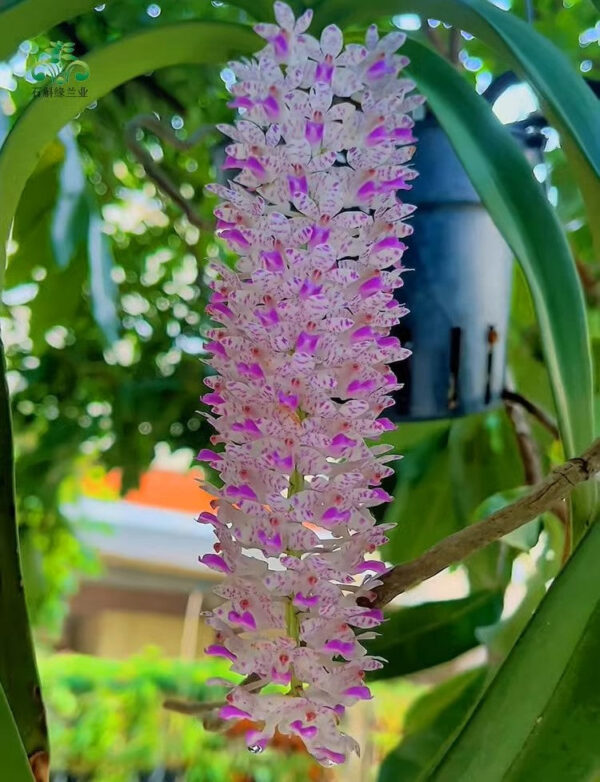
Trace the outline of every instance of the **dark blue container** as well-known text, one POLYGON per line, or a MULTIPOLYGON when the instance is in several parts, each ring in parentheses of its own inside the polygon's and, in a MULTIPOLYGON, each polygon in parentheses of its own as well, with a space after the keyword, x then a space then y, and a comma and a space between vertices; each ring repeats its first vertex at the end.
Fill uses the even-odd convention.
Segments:
MULTIPOLYGON (((395 420, 423 420, 454 417, 484 411, 499 403, 504 384, 513 256, 481 202, 446 135, 433 117, 427 117, 414 129, 418 141, 414 164, 419 174, 410 193, 401 195, 419 208, 412 219, 415 231, 407 241, 409 248, 403 260, 405 266, 414 270, 404 274, 404 286, 397 291, 397 298, 411 310, 394 331, 404 345, 414 352, 409 359, 393 365, 393 369, 404 386, 397 394, 397 403, 390 411, 395 420)), ((522 122, 510 128, 524 146, 532 162, 541 162, 542 136, 522 122)))

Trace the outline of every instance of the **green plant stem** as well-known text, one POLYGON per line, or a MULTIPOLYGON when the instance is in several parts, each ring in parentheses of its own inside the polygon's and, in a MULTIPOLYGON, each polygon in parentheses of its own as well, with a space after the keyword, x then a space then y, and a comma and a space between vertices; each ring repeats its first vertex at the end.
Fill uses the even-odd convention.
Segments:
POLYGON ((3 346, 0 334, 0 451, 2 458, 0 473, 0 625, 2 632, 0 647, 0 680, 28 757, 41 753, 49 753, 45 715, 26 604, 20 561, 15 499, 13 446, 9 395, 3 346))

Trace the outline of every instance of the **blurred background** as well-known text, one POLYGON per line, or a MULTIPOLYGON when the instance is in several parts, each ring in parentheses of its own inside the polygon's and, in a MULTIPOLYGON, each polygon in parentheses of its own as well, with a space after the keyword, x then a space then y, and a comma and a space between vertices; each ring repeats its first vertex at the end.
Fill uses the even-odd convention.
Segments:
MULTIPOLYGON (((87 108, 48 147, 21 201, 13 231, 1 323, 7 354, 17 453, 18 508, 29 611, 33 622, 49 718, 55 782, 112 782, 186 780, 257 782, 339 779, 375 780, 383 757, 426 724, 430 743, 444 735, 438 720, 448 702, 477 684, 480 665, 509 649, 554 574, 562 543, 560 524, 549 521, 488 549, 396 601, 409 608, 446 601, 464 621, 462 639, 447 639, 448 614, 429 613, 415 630, 402 635, 406 658, 385 682, 374 683, 375 700, 354 710, 351 729, 363 747, 363 757, 339 772, 325 771, 311 762, 299 745, 282 737, 274 748, 258 757, 248 754, 238 736, 207 733, 198 718, 162 707, 166 698, 187 704, 215 698, 205 682, 225 670, 202 653, 211 636, 200 613, 211 606, 214 575, 196 561, 213 546, 208 532, 193 520, 211 502, 193 458, 211 434, 198 410, 204 373, 202 332, 207 291, 206 260, 227 254, 211 233, 213 201, 202 192, 205 184, 219 179, 225 144, 212 126, 232 119, 226 105, 233 72, 226 67, 171 67, 133 80, 87 108), (480 628, 494 624, 492 644, 480 628)), ((407 559, 511 497, 528 479, 510 411, 498 399, 477 413, 426 421, 406 419, 389 439, 405 456, 389 486, 396 496, 385 517, 400 522, 382 556, 393 563, 407 559)), ((249 22, 247 14, 218 0, 182 0, 158 3, 124 0, 106 5, 23 44, 10 60, 0 63, 0 140, 38 89, 33 73, 55 41, 70 42, 76 55, 153 25, 194 18, 249 22)), ((591 264, 590 238, 580 200, 555 131, 538 122, 543 153, 533 169, 568 230, 588 304, 595 349, 600 345, 600 274, 591 264)), ((496 1, 495 5, 523 17, 556 43, 586 77, 598 79, 600 28, 597 12, 588 0, 496 1)), ((519 392, 549 412, 553 408, 534 314, 525 282, 514 267, 507 344, 510 376, 519 392)), ((475 38, 434 21, 405 13, 387 24, 411 32, 446 54, 481 94, 506 70, 475 38)), ((520 122, 541 111, 528 87, 511 80, 493 99, 495 112, 504 123, 520 122)), ((555 438, 533 417, 528 424, 543 471, 563 457, 555 438)), ((415 764, 426 747, 410 740, 403 760, 415 764)), ((39 95, 38 100, 68 100, 68 95, 39 95)))

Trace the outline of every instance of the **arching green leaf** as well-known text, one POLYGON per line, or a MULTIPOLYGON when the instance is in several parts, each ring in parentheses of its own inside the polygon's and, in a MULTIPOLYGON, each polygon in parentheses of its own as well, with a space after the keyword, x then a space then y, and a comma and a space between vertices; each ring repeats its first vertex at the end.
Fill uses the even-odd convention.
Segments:
POLYGON ((430 779, 436 782, 503 782, 537 778, 555 782, 577 782, 584 779, 594 779, 598 771, 597 728, 600 711, 600 676, 597 663, 600 616, 600 525, 592 528, 553 585, 474 712, 430 779))
POLYGON ((16 725, 3 689, 0 684, 0 754, 2 758, 2 769, 6 779, 12 782, 32 782, 32 775, 29 763, 19 736, 16 725))
MULTIPOLYGON (((423 45, 411 40, 404 47, 411 60, 411 74, 446 133, 493 220, 518 259, 529 285, 542 335, 545 358, 552 386, 564 448, 568 456, 575 456, 588 446, 594 429, 591 357, 585 307, 575 265, 566 239, 553 210, 535 179, 517 143, 495 117, 488 105, 445 60, 423 45)), ((587 485, 576 493, 575 540, 580 536, 591 515, 595 487, 587 485)))
POLYGON ((67 20, 89 11, 98 4, 98 0, 59 0, 52 2, 45 0, 21 0, 9 4, 9 8, 0 8, 0 60, 5 59, 13 54, 21 42, 47 30, 67 20))

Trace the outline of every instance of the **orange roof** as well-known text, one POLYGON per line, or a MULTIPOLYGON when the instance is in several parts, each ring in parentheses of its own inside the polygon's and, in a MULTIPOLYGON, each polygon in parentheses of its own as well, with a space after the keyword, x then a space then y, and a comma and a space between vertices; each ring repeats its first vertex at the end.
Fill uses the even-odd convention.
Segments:
MULTIPOLYGON (((190 511, 196 513, 212 510, 210 503, 214 497, 197 484, 203 476, 202 470, 194 469, 184 474, 165 470, 149 470, 141 476, 139 487, 128 491, 123 499, 128 502, 172 510, 190 511)), ((99 476, 89 475, 82 480, 82 487, 85 495, 103 499, 119 500, 121 481, 121 470, 116 469, 99 476)))

